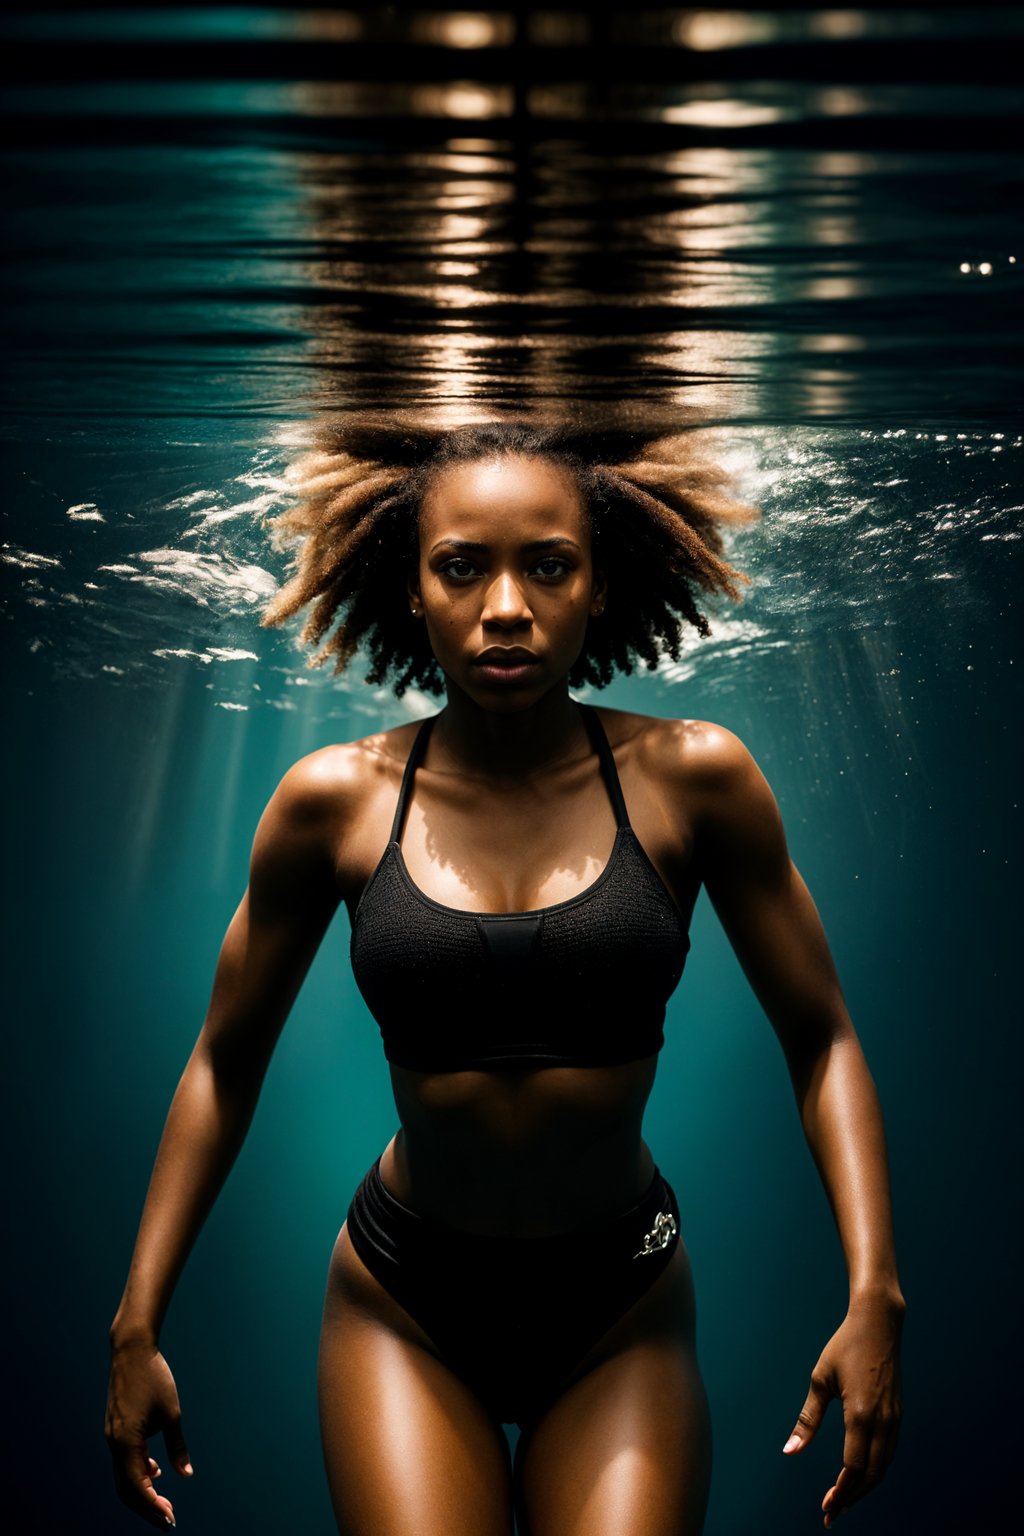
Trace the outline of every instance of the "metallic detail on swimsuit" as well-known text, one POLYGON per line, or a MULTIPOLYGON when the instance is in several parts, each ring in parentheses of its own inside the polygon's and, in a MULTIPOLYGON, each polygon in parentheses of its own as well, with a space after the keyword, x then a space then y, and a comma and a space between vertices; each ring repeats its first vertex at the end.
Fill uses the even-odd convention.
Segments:
POLYGON ((632 1257, 637 1258, 649 1255, 664 1249, 677 1234, 678 1228, 674 1215, 669 1211, 660 1211, 655 1218, 653 1229, 644 1236, 642 1249, 632 1257))

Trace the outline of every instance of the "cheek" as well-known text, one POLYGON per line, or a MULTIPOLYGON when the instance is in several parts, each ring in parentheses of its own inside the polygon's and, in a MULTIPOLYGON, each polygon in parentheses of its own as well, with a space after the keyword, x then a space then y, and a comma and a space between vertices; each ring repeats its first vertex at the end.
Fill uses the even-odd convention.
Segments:
POLYGON ((578 572, 570 591, 567 592, 567 606, 571 608, 576 619, 586 620, 589 616, 590 605, 592 601, 595 590, 590 572, 578 572))
POLYGON ((425 622, 431 639, 443 643, 446 638, 454 636, 472 620, 466 609, 466 605, 459 605, 439 583, 432 583, 428 574, 423 590, 425 622))

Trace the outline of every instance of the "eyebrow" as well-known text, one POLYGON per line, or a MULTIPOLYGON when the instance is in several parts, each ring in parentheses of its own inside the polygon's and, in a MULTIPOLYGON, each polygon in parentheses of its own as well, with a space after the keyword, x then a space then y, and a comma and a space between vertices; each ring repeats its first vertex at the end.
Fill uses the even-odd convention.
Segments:
MULTIPOLYGON (((428 553, 432 554, 442 547, 470 553, 486 553, 490 546, 483 542, 465 540, 453 538, 443 538, 432 547, 428 553)), ((581 546, 570 537, 554 537, 531 541, 523 546, 525 550, 532 552, 561 547, 568 547, 582 553, 581 546)))

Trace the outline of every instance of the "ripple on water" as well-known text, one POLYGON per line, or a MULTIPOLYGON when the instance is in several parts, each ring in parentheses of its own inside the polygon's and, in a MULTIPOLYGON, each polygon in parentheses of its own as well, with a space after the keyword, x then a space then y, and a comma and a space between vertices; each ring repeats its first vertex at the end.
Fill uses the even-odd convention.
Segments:
MULTIPOLYGON (((730 535, 730 558, 753 577, 741 607, 712 613, 712 638, 685 635, 679 660, 663 660, 655 679, 667 691, 696 680, 712 693, 733 688, 738 666, 776 665, 808 639, 838 626, 873 632, 890 625, 933 584, 947 586, 946 611, 963 615, 984 599, 986 572, 1003 548, 1008 555, 1021 537, 1021 505, 1011 482, 1023 439, 1001 432, 970 431, 779 429, 762 427, 718 433, 718 456, 734 475, 740 496, 763 506, 761 522, 730 535)), ((359 666, 339 679, 328 669, 308 672, 294 634, 261 630, 259 613, 288 571, 287 557, 270 548, 266 520, 286 504, 290 449, 261 448, 221 486, 174 486, 156 503, 122 466, 104 498, 104 519, 48 519, 45 549, 13 541, 4 546, 16 647, 62 675, 103 679, 107 686, 161 685, 171 665, 203 671, 212 700, 288 711, 301 690, 306 713, 332 714, 339 690, 360 713, 387 712, 386 695, 365 687, 359 666), (157 528, 162 538, 155 546, 146 535, 157 528)), ((91 512, 97 503, 83 499, 71 509, 91 512)))

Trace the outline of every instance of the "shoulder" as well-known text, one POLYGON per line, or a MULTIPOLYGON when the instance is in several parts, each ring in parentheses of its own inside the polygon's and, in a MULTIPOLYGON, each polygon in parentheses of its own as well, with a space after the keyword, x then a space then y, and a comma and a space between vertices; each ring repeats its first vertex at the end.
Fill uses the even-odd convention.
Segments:
POLYGON ((755 760, 740 738, 724 727, 704 720, 658 718, 609 710, 601 716, 618 761, 659 805, 667 824, 679 826, 702 869, 708 861, 719 864, 741 854, 744 859, 757 858, 773 868, 785 852, 785 836, 775 796, 755 760))
POLYGON ((703 720, 656 717, 603 708, 599 712, 613 750, 628 755, 658 783, 711 799, 747 793, 766 784, 756 762, 740 738, 723 726, 703 720))
POLYGON ((737 735, 722 726, 703 720, 663 719, 602 710, 603 723, 618 758, 620 747, 627 762, 630 753, 669 822, 686 826, 696 872, 718 894, 730 881, 774 885, 784 878, 789 865, 785 835, 775 798, 755 759, 737 735))
POLYGON ((354 741, 325 746, 299 759, 286 771, 270 799, 260 823, 260 834, 272 837, 324 837, 333 844, 339 832, 351 826, 379 792, 393 787, 400 779, 420 722, 415 722, 377 732, 354 741))

